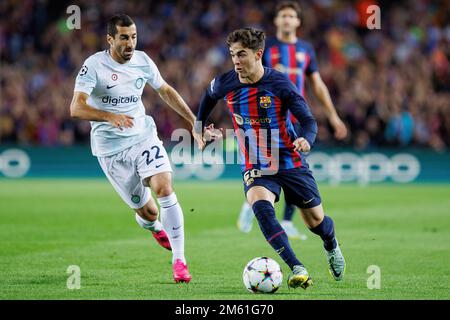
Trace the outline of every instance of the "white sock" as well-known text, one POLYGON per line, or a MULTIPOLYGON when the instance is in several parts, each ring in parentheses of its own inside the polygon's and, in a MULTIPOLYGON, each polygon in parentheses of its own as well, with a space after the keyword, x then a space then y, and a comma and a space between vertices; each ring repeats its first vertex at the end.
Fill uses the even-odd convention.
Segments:
POLYGON ((184 222, 183 213, 181 208, 177 200, 176 194, 172 193, 170 196, 162 197, 157 199, 160 206, 160 215, 162 224, 169 238, 170 244, 171 244, 173 257, 172 258, 172 263, 174 263, 177 259, 181 259, 185 264, 186 262, 184 254, 184 222))
POLYGON ((153 221, 149 221, 143 218, 136 213, 135 218, 136 218, 136 222, 143 228, 150 231, 159 232, 162 228, 162 223, 157 220, 153 221))

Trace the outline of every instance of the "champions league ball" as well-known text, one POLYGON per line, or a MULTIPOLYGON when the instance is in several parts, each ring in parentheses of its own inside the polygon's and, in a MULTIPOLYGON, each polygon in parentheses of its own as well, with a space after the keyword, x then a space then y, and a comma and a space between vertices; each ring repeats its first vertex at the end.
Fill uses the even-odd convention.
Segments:
POLYGON ((245 267, 243 271, 243 282, 247 290, 253 293, 273 293, 277 291, 281 285, 283 277, 281 269, 279 264, 274 260, 270 258, 266 257, 258 257, 250 261, 245 267))

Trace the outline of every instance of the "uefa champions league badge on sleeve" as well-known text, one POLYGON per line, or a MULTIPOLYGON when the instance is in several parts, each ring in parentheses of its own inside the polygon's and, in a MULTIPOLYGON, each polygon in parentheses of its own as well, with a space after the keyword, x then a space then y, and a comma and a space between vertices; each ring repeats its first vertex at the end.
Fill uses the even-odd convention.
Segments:
POLYGON ((84 76, 87 72, 88 71, 88 67, 85 65, 84 64, 80 70, 79 74, 80 76, 84 76))

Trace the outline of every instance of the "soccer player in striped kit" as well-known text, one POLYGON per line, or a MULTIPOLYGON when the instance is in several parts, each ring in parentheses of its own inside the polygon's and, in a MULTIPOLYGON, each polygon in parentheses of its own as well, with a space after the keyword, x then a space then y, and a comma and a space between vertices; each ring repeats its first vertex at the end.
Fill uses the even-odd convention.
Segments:
POLYGON ((210 115, 218 100, 225 99, 230 112, 242 157, 242 172, 246 197, 258 221, 260 228, 268 242, 290 268, 292 272, 288 279, 288 286, 294 288, 301 287, 305 289, 313 283, 304 265, 298 260, 289 243, 287 235, 275 216, 274 203, 278 201, 282 188, 287 200, 300 208, 306 225, 314 233, 320 236, 323 241, 330 272, 337 281, 343 279, 345 268, 345 261, 335 236, 333 220, 324 214, 318 189, 315 181, 302 153, 309 151, 314 142, 317 132, 317 124, 306 103, 294 85, 285 74, 273 69, 263 67, 262 60, 265 42, 264 32, 249 28, 232 31, 228 37, 227 42, 235 69, 214 78, 202 97, 195 127, 196 134, 206 133, 211 126, 204 128, 203 125, 210 115), (298 137, 288 117, 288 110, 300 122, 302 135, 298 137))
MULTIPOLYGON (((263 57, 263 65, 277 70, 286 74, 298 89, 303 97, 305 84, 307 78, 315 95, 320 103, 325 109, 329 122, 333 129, 335 138, 342 141, 347 135, 347 129, 337 113, 329 94, 329 92, 319 73, 315 55, 312 45, 305 41, 298 38, 296 33, 301 24, 301 9, 297 2, 293 1, 287 1, 278 4, 276 8, 276 15, 274 21, 277 31, 275 38, 268 39, 263 57)), ((284 215, 281 224, 285 230, 289 238, 306 240, 307 236, 299 231, 292 222, 293 217, 295 210, 295 206, 285 201, 284 215)), ((254 215, 249 204, 244 201, 239 217, 237 225, 242 232, 250 232, 253 222, 254 215)), ((298 134, 301 129, 297 120, 291 115, 289 118, 298 134)))

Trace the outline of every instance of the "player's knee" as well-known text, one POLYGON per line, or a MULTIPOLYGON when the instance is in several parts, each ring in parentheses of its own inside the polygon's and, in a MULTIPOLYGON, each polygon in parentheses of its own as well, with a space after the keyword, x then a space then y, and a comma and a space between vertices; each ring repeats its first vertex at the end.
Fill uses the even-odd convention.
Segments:
POLYGON ((246 195, 248 203, 253 207, 254 204, 259 201, 263 200, 264 201, 268 201, 273 207, 274 205, 275 199, 275 195, 270 191, 264 188, 265 187, 255 186, 257 187, 252 187, 247 193, 246 195))
POLYGON ((324 214, 323 210, 321 206, 317 206, 317 207, 307 209, 303 209, 301 210, 304 218, 305 224, 306 224, 308 228, 313 228, 317 226, 322 222, 324 218, 324 214))
POLYGON ((155 189, 154 191, 156 195, 158 198, 165 197, 166 197, 172 194, 173 193, 173 189, 171 185, 172 184, 163 184, 165 185, 161 185, 156 188, 155 189))
POLYGON ((309 217, 306 221, 307 227, 311 229, 312 228, 314 228, 320 224, 323 220, 323 218, 313 217, 309 217))
POLYGON ((165 197, 166 197, 172 194, 173 192, 171 177, 170 173, 163 173, 156 175, 151 178, 150 183, 151 188, 158 198, 165 197))

